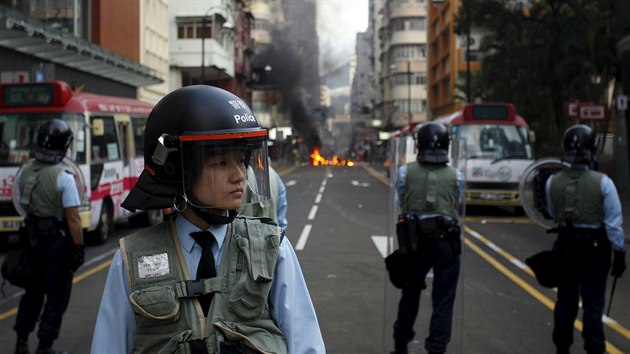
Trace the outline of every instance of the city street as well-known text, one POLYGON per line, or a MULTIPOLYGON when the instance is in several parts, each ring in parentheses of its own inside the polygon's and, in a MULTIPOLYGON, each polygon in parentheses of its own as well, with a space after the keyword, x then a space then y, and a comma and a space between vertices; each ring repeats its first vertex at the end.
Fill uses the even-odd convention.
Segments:
MULTIPOLYGON (((278 169, 286 185, 289 205, 287 236, 296 250, 315 305, 328 353, 387 353, 393 349, 391 334, 400 292, 389 284, 383 259, 390 252, 387 248, 389 202, 387 178, 368 166, 322 167, 303 166, 278 169)), ((552 246, 553 238, 524 216, 514 216, 503 210, 469 208, 465 228, 463 258, 457 295, 452 338, 448 353, 496 354, 507 353, 526 354, 555 352, 551 337, 555 291, 539 286, 524 261, 528 256, 552 246)), ((75 354, 89 352, 97 310, 111 257, 117 245, 117 239, 135 230, 122 224, 117 226, 116 237, 101 245, 87 248, 86 264, 76 273, 72 299, 64 320, 60 338, 54 347, 75 354)), ((626 275, 617 282, 610 317, 605 318, 608 353, 630 353, 630 313, 626 305, 630 302, 630 275, 626 275)), ((7 284, 3 287, 7 296, 0 301, 0 341, 4 344, 1 353, 12 353, 16 337, 12 329, 20 290, 7 284)), ((431 279, 429 276, 427 291, 423 292, 420 311, 416 324, 416 337, 410 348, 411 353, 424 353, 424 340, 431 309, 430 302, 431 279)), ((582 352, 581 322, 576 322, 574 353, 582 352)), ((31 348, 35 348, 36 338, 31 335, 31 348)), ((606 293, 608 302, 612 280, 606 293)))

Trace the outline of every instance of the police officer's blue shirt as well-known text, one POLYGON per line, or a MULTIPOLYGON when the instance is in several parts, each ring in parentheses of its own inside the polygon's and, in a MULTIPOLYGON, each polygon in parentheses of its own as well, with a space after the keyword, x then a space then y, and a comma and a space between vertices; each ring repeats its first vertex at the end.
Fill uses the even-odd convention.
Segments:
MULTIPOLYGON (((622 215, 621 204, 614 182, 606 175, 604 175, 601 184, 601 192, 603 196, 604 224, 607 236, 611 243, 614 250, 621 251, 625 250, 624 241, 624 232, 622 226, 622 215)), ((549 214, 553 217, 554 213, 550 189, 553 174, 547 181, 545 186, 546 194, 546 202, 549 214)), ((592 228, 597 229, 602 225, 575 224, 576 227, 592 228)))
MULTIPOLYGON (((401 165, 398 170, 396 183, 397 197, 397 202, 399 206, 400 206, 405 194, 405 189, 407 166, 405 165, 401 165)), ((457 174, 458 194, 457 199, 460 206, 463 202, 464 190, 465 185, 464 180, 465 178, 463 173, 457 168, 457 174)), ((431 214, 421 215, 421 218, 426 217, 431 217, 437 215, 431 214)))
MULTIPOLYGON (((315 311, 296 255, 288 239, 284 237, 280 245, 270 298, 273 318, 286 337, 288 352, 293 354, 310 353, 317 354, 326 352, 315 311)), ((134 312, 128 300, 130 291, 121 254, 119 250, 114 255, 103 293, 95 327, 91 350, 91 354, 127 354, 133 347, 133 340, 136 330, 134 312)), ((189 234, 200 230, 181 215, 177 215, 175 223, 179 239, 190 274, 196 274, 201 254, 201 248, 189 234)), ((208 229, 215 237, 217 242, 212 247, 217 272, 219 272, 227 225, 216 225, 208 229)))
POLYGON ((277 217, 279 226, 284 230, 288 227, 288 222, 286 216, 288 205, 286 195, 286 187, 283 182, 280 176, 276 174, 278 182, 279 190, 279 195, 277 209, 277 217))
POLYGON ((58 187, 62 197, 61 198, 63 208, 77 207, 81 204, 77 187, 75 181, 74 176, 68 172, 63 172, 65 173, 60 173, 57 181, 58 187))

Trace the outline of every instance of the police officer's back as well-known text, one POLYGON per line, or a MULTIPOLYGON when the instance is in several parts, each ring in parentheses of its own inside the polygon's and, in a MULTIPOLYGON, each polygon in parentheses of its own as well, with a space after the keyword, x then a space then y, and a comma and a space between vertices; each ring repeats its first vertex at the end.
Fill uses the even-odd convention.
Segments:
POLYGON ((410 257, 408 280, 402 287, 402 296, 399 303, 397 320, 394 325, 395 354, 407 353, 407 346, 415 335, 413 328, 418 311, 421 291, 424 287, 424 280, 429 270, 433 268, 436 280, 433 285, 433 314, 431 318, 429 335, 425 341, 425 349, 430 353, 444 353, 450 340, 453 307, 459 272, 461 247, 460 231, 457 219, 458 209, 463 187, 463 174, 447 164, 448 160, 449 137, 445 125, 431 122, 423 125, 418 132, 417 139, 418 152, 417 160, 401 167, 398 172, 397 181, 398 196, 401 208, 401 214, 397 228, 399 244, 399 252, 408 253, 410 257))
POLYGON ((21 245, 34 253, 34 273, 32 281, 25 287, 25 293, 21 299, 14 329, 18 338, 15 353, 20 354, 28 353, 28 335, 35 327, 45 298, 46 304, 39 320, 39 329, 37 333, 39 340, 36 354, 58 353, 52 349, 53 341, 58 337, 63 315, 69 303, 72 281, 72 274, 83 262, 83 237, 78 208, 80 204, 79 195, 74 177, 61 163, 74 137, 66 121, 58 119, 52 119, 40 127, 35 144, 31 152, 34 160, 29 161, 22 169, 18 179, 20 205, 27 213, 21 233, 21 245))
POLYGON ((597 139, 593 130, 586 125, 578 124, 566 130, 563 138, 564 160, 571 164, 570 168, 551 175, 546 184, 547 205, 550 213, 558 225, 557 254, 561 256, 562 274, 559 281, 557 302, 554 311, 554 321, 553 340, 558 353, 568 353, 573 340, 573 324, 577 315, 580 297, 582 301, 584 329, 582 333, 585 350, 589 353, 605 353, 605 339, 602 321, 604 308, 607 277, 611 264, 611 248, 614 252, 611 274, 616 277, 620 277, 625 269, 624 235, 621 222, 621 205, 614 183, 607 175, 593 170, 596 163, 597 139))

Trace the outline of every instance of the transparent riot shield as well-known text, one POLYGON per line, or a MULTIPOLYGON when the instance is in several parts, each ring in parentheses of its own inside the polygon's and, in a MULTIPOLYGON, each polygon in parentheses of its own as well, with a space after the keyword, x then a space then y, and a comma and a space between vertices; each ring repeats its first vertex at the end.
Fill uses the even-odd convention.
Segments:
POLYGON ((568 163, 562 161, 559 158, 549 157, 536 160, 529 166, 525 170, 519 184, 519 193, 522 207, 529 217, 540 226, 546 229, 552 228, 555 224, 547 210, 545 185, 549 177, 553 174, 559 171, 571 167, 568 163))
MULTIPOLYGON (((416 146, 412 136, 396 137, 391 140, 390 150, 391 158, 388 206, 388 226, 387 253, 390 256, 400 250, 396 231, 398 218, 401 213, 397 192, 397 183, 400 167, 416 160, 416 146)), ((433 310, 431 297, 433 288, 434 273, 431 268, 424 280, 425 287, 420 293, 420 297, 418 313, 415 318, 415 324, 413 330, 416 334, 412 341, 407 345, 410 353, 425 353, 425 340, 429 334, 430 322, 433 310)), ((394 325, 398 317, 399 312, 406 312, 410 310, 406 307, 399 309, 402 294, 402 290, 393 285, 389 269, 385 278, 383 339, 384 347, 382 352, 390 352, 395 348, 394 333, 394 325)), ((454 284, 456 294, 453 313, 452 323, 451 340, 447 348, 447 352, 462 353, 463 313, 463 257, 463 253, 460 259, 459 281, 454 284)), ((451 166, 461 170, 460 180, 465 184, 464 172, 466 163, 465 152, 455 147, 467 145, 452 141, 453 147, 449 157, 451 166)), ((458 212, 458 221, 461 243, 463 250, 463 242, 461 238, 464 228, 465 205, 461 203, 458 212)), ((416 269, 408 269, 410 273, 416 269)), ((386 261, 387 267, 391 266, 386 261)))
MULTIPOLYGON (((400 167, 405 165, 408 160, 407 156, 415 154, 415 145, 412 136, 403 136, 391 139, 390 150, 389 152, 391 161, 389 175, 388 201, 387 250, 387 255, 390 256, 398 249, 398 243, 396 235, 396 225, 400 209, 396 188, 398 174, 400 167)), ((393 326, 397 318, 398 304, 401 294, 401 290, 395 287, 392 283, 388 271, 385 278, 384 289, 384 315, 383 334, 384 352, 388 352, 394 349, 393 330, 393 326)))
POLYGON ((461 247, 459 277, 456 288, 456 294, 453 312, 451 339, 448 348, 448 352, 453 353, 465 353, 464 331, 466 325, 471 325, 471 322, 466 322, 464 315, 465 294, 466 268, 466 261, 469 256, 469 250, 466 246, 467 231, 466 224, 466 199, 467 179, 469 174, 468 165, 468 157, 473 153, 467 150, 468 145, 465 137, 455 134, 452 137, 451 145, 450 164, 458 170, 459 179, 460 193, 458 207, 458 222, 460 234, 461 247))

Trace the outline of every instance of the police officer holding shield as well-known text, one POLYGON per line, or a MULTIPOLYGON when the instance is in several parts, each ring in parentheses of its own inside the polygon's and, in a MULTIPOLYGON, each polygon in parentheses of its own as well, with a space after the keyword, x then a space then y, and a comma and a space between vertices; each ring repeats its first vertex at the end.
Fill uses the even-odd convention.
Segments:
POLYGON ((399 251, 406 256, 408 267, 406 276, 408 280, 403 286, 393 333, 395 349, 392 354, 408 353, 408 344, 415 335, 413 328, 419 308, 420 295, 428 272, 432 267, 434 275, 432 287, 432 297, 433 313, 431 317, 429 334, 425 341, 425 349, 430 353, 445 353, 450 340, 452 323, 452 317, 460 266, 461 243, 460 230, 457 219, 463 191, 463 173, 447 165, 448 159, 449 136, 445 125, 430 122, 421 126, 417 134, 417 160, 399 168, 396 185, 402 213, 397 226, 399 245, 399 251))
POLYGON ((559 354, 568 353, 573 340, 573 324, 577 316, 581 296, 583 312, 583 330, 584 348, 588 354, 605 353, 605 338, 602 320, 604 309, 606 284, 608 272, 614 277, 621 277, 626 268, 624 238, 620 200, 613 182, 607 175, 593 170, 597 149, 597 139, 593 130, 587 125, 577 124, 567 129, 563 137, 564 161, 572 164, 570 168, 556 173, 546 181, 546 200, 549 213, 557 224, 558 237, 556 247, 561 255, 562 273, 558 287, 554 318, 553 341, 559 354), (614 256, 611 268, 611 252, 614 256))
POLYGON ((20 241, 23 247, 31 247, 34 271, 33 279, 26 285, 24 294, 21 299, 14 329, 17 334, 16 354, 29 354, 28 336, 34 329, 39 317, 39 329, 37 333, 39 344, 35 353, 40 354, 61 353, 52 349, 53 341, 58 338, 63 315, 69 303, 72 284, 72 275, 84 261, 83 235, 79 213, 80 199, 74 176, 61 163, 73 139, 73 134, 65 120, 53 119, 40 126, 31 155, 35 158, 22 167, 18 181, 20 206, 26 213, 20 241))

